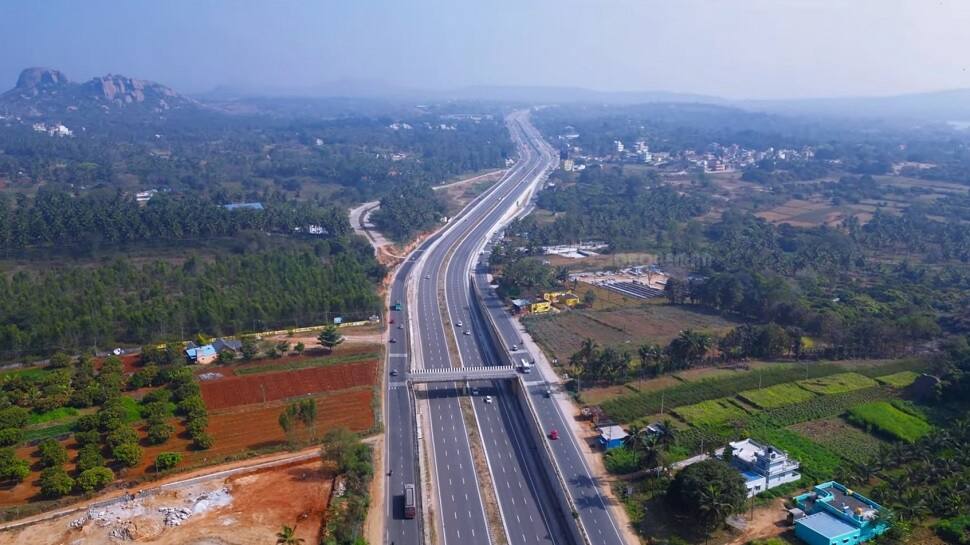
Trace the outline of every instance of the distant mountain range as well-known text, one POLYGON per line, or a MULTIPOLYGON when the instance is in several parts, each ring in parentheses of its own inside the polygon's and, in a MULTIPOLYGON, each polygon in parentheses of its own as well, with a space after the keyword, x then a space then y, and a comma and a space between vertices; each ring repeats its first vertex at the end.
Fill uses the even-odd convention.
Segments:
POLYGON ((113 118, 162 119, 180 112, 193 113, 200 109, 244 114, 297 115, 327 115, 355 110, 370 111, 376 102, 481 101, 538 104, 584 103, 607 105, 631 105, 647 103, 682 103, 709 104, 760 112, 813 117, 870 118, 924 122, 970 122, 970 89, 881 97, 867 97, 767 100, 732 100, 715 96, 661 91, 623 92, 600 91, 575 87, 527 86, 472 86, 449 90, 424 90, 394 86, 380 81, 346 80, 301 90, 278 89, 261 93, 256 90, 238 90, 222 87, 194 98, 187 97, 162 84, 111 74, 81 83, 72 82, 60 71, 48 68, 29 68, 22 71, 14 88, 0 95, 0 115, 42 120, 61 121, 84 117, 113 118))
POLYGON ((62 120, 95 114, 115 115, 124 113, 142 116, 161 116, 176 110, 199 108, 199 103, 174 91, 170 88, 154 82, 110 74, 81 83, 70 81, 64 73, 54 69, 36 68, 23 69, 14 88, 0 95, 0 114, 25 118, 62 120))

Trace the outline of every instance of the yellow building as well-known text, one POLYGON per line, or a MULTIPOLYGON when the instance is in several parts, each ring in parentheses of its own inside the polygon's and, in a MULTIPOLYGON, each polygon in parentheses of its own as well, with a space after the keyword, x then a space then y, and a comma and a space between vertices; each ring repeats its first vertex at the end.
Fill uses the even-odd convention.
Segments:
POLYGON ((579 298, 570 291, 557 291, 553 292, 543 292, 542 299, 550 303, 556 303, 570 307, 575 307, 579 302, 579 298))
POLYGON ((530 312, 535 313, 543 313, 551 311, 551 302, 544 300, 539 301, 533 301, 529 306, 530 312))

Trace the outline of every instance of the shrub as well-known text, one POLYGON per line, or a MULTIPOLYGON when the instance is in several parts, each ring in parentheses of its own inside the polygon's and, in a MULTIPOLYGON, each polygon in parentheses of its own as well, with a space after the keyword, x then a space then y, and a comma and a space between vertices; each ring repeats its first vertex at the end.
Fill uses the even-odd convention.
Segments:
POLYGON ((610 473, 622 475, 632 473, 639 469, 639 464, 633 451, 624 447, 611 449, 604 455, 604 463, 606 468, 610 473))
POLYGON ((142 456, 142 450, 136 443, 123 443, 112 449, 112 456, 120 463, 129 467, 134 467, 140 463, 142 456))
POLYGON ((79 489, 86 493, 101 489, 113 482, 115 477, 113 471, 106 467, 92 467, 81 472, 76 483, 79 489))
POLYGON ((27 424, 29 417, 29 410, 16 406, 11 406, 0 410, 0 428, 22 428, 27 424))
POLYGON ((934 527, 937 534, 943 539, 951 543, 962 545, 970 544, 970 515, 962 515, 954 518, 940 520, 934 527))
POLYGON ((157 422, 150 423, 147 428, 147 439, 152 444, 162 444, 170 438, 174 431, 173 427, 165 421, 155 421, 157 422))
POLYGON ((184 399, 178 404, 178 411, 188 419, 196 418, 207 415, 207 411, 203 399, 198 394, 184 399))
POLYGON ((96 430, 91 430, 89 431, 78 431, 74 433, 74 438, 78 445, 82 447, 91 444, 99 444, 101 440, 101 434, 96 430))
POLYGON ((158 388, 146 394, 142 399, 142 404, 161 403, 169 403, 172 399, 172 393, 170 390, 163 388, 158 388))
POLYGON ((58 441, 54 439, 47 439, 38 445, 38 451, 41 463, 45 467, 52 467, 61 466, 68 461, 68 454, 66 448, 58 441))
POLYGON ((0 431, 0 447, 12 446, 18 444, 23 440, 24 434, 23 430, 19 428, 6 428, 1 430, 0 431))
POLYGON ((163 452, 156 457, 155 466, 157 471, 164 471, 173 468, 181 462, 183 456, 179 453, 171 452, 163 452))
POLYGON ((50 467, 42 471, 39 481, 41 492, 43 496, 51 499, 55 499, 71 493, 75 485, 75 481, 66 472, 62 467, 50 467))
POLYGON ((80 416, 76 421, 74 425, 75 430, 82 432, 95 431, 100 428, 99 416, 92 414, 80 416))
POLYGON ((205 433, 208 423, 208 418, 203 416, 190 419, 186 424, 186 428, 190 436, 194 438, 201 434, 205 433))
POLYGON ((89 469, 105 465, 105 459, 101 453, 101 449, 99 445, 95 444, 88 444, 80 448, 76 461, 76 470, 83 472, 89 469))
POLYGON ((30 473, 30 464, 25 460, 17 457, 13 448, 0 448, 0 481, 7 481, 22 482, 30 473))
POLYGON ((122 444, 131 443, 137 443, 139 439, 137 432, 129 426, 124 426, 113 431, 106 436, 106 443, 109 448, 113 449, 122 444))
POLYGON ((206 450, 210 448, 214 445, 214 439, 209 433, 202 433, 193 437, 193 441, 192 445, 194 449, 199 450, 206 450))

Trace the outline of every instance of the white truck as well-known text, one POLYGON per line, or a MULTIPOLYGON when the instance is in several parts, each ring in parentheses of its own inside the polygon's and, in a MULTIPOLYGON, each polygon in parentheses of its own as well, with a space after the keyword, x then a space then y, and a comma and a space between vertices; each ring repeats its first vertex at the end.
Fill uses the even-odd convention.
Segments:
POLYGON ((520 369, 522 373, 527 374, 531 373, 533 365, 527 358, 520 358, 520 369))

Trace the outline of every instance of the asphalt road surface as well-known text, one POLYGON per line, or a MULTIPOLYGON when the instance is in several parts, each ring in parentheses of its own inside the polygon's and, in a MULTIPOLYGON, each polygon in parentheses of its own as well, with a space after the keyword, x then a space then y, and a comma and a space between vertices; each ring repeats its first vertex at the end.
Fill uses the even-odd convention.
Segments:
MULTIPOLYGON (((555 164, 554 154, 528 120, 526 112, 509 115, 508 126, 520 153, 519 160, 500 182, 469 205, 450 225, 418 248, 400 268, 391 287, 391 301, 403 303, 403 311, 389 313, 395 323, 390 326, 389 372, 386 403, 387 411, 387 543, 418 545, 422 540, 419 521, 403 519, 403 484, 418 483, 412 422, 414 407, 402 380, 413 360, 415 368, 490 365, 500 364, 499 353, 471 299, 469 276, 489 235, 513 206, 522 205, 523 193, 555 164), (453 334, 458 346, 461 361, 452 362, 446 337, 453 334), (448 321, 441 316, 442 286, 448 321)), ((552 486, 539 466, 536 443, 510 390, 500 382, 473 383, 474 421, 480 432, 503 524, 510 545, 541 544, 573 545, 564 525, 571 523, 571 515, 562 512, 552 499, 552 486)), ((432 466, 435 482, 437 534, 445 545, 489 545, 492 541, 485 517, 480 482, 471 457, 468 426, 458 401, 462 385, 437 385, 428 387, 432 466)), ((562 430, 559 441, 549 441, 593 543, 622 545, 622 539, 555 402, 542 396, 545 386, 537 382, 529 391, 545 428, 562 430)), ((495 316, 507 345, 517 344, 517 332, 497 298, 486 309, 495 316)))

